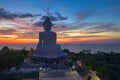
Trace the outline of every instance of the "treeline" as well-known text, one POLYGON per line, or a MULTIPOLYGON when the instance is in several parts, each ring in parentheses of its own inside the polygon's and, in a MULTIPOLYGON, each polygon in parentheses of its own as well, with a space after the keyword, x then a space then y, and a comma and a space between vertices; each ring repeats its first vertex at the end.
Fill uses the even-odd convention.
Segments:
POLYGON ((0 72, 2 70, 12 68, 10 67, 15 67, 21 64, 26 56, 27 56, 28 51, 24 48, 20 50, 9 49, 7 46, 4 46, 0 51, 0 72))
POLYGON ((65 49, 64 52, 67 52, 70 59, 77 64, 78 64, 77 61, 81 61, 81 65, 85 66, 81 68, 82 67, 78 67, 77 70, 79 73, 79 74, 84 75, 85 75, 91 70, 96 71, 96 73, 100 78, 102 80, 120 80, 120 53, 112 52, 110 52, 106 53, 108 52, 103 52, 99 51, 93 54, 92 54, 90 50, 85 50, 81 51, 78 53, 70 52, 69 50, 65 49))

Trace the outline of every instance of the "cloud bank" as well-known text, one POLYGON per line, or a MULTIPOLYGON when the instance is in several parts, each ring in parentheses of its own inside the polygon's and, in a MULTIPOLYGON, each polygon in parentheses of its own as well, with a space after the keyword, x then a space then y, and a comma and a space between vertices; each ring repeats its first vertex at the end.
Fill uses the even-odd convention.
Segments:
POLYGON ((17 13, 19 14, 15 13, 12 13, 2 8, 0 8, 0 19, 8 19, 21 18, 34 17, 41 16, 41 14, 36 14, 24 13, 17 13))

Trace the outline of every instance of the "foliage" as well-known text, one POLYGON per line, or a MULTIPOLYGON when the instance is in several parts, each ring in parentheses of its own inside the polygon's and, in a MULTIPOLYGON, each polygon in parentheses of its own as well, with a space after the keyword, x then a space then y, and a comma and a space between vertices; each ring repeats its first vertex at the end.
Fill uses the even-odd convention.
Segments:
POLYGON ((20 50, 20 54, 21 53, 25 56, 23 57, 27 57, 27 54, 28 52, 25 47, 24 48, 20 50))
POLYGON ((33 54, 33 48, 31 48, 28 53, 27 56, 27 57, 31 57, 33 54))
POLYGON ((2 49, 2 51, 8 50, 10 49, 6 46, 5 45, 2 49))
POLYGON ((64 50, 69 53, 67 53, 69 57, 72 61, 76 62, 77 65, 77 61, 81 60, 84 64, 84 67, 77 67, 76 70, 80 73, 78 74, 84 75, 85 71, 87 72, 88 71, 92 69, 94 71, 96 71, 97 75, 101 78, 105 80, 120 80, 120 76, 119 78, 120 74, 119 75, 120 71, 120 63, 119 65, 120 61, 120 53, 110 52, 108 53, 99 51, 96 53, 92 54, 90 50, 85 50, 81 51, 78 53, 71 52, 68 50, 64 50), (88 68, 85 68, 86 67, 88 68))
POLYGON ((23 61, 24 57, 24 55, 18 50, 9 49, 8 47, 3 47, 3 48, 0 52, 0 70, 2 70, 8 68, 17 66, 23 61))

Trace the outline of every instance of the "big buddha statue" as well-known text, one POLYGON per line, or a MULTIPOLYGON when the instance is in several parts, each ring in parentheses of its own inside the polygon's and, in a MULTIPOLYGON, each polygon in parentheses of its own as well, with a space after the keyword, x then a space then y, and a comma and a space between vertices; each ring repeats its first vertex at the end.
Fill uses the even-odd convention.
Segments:
POLYGON ((59 44, 56 44, 56 33, 52 31, 51 30, 53 24, 52 23, 49 18, 50 17, 46 17, 45 21, 43 23, 44 31, 39 33, 39 41, 36 49, 35 50, 33 56, 35 60, 36 58, 38 63, 39 63, 43 62, 41 63, 49 63, 49 61, 52 61, 50 63, 55 63, 55 64, 59 63, 59 61, 63 62, 63 58, 67 56, 66 55, 62 53, 62 52, 61 48, 59 44))

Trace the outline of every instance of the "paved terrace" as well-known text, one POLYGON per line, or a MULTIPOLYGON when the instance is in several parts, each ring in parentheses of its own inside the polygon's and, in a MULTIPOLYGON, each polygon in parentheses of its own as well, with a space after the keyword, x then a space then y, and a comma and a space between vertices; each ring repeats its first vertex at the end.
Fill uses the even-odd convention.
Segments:
POLYGON ((75 71, 70 71, 66 70, 68 71, 64 70, 52 70, 50 71, 45 73, 41 72, 39 74, 39 80, 83 80, 83 78, 75 71))

